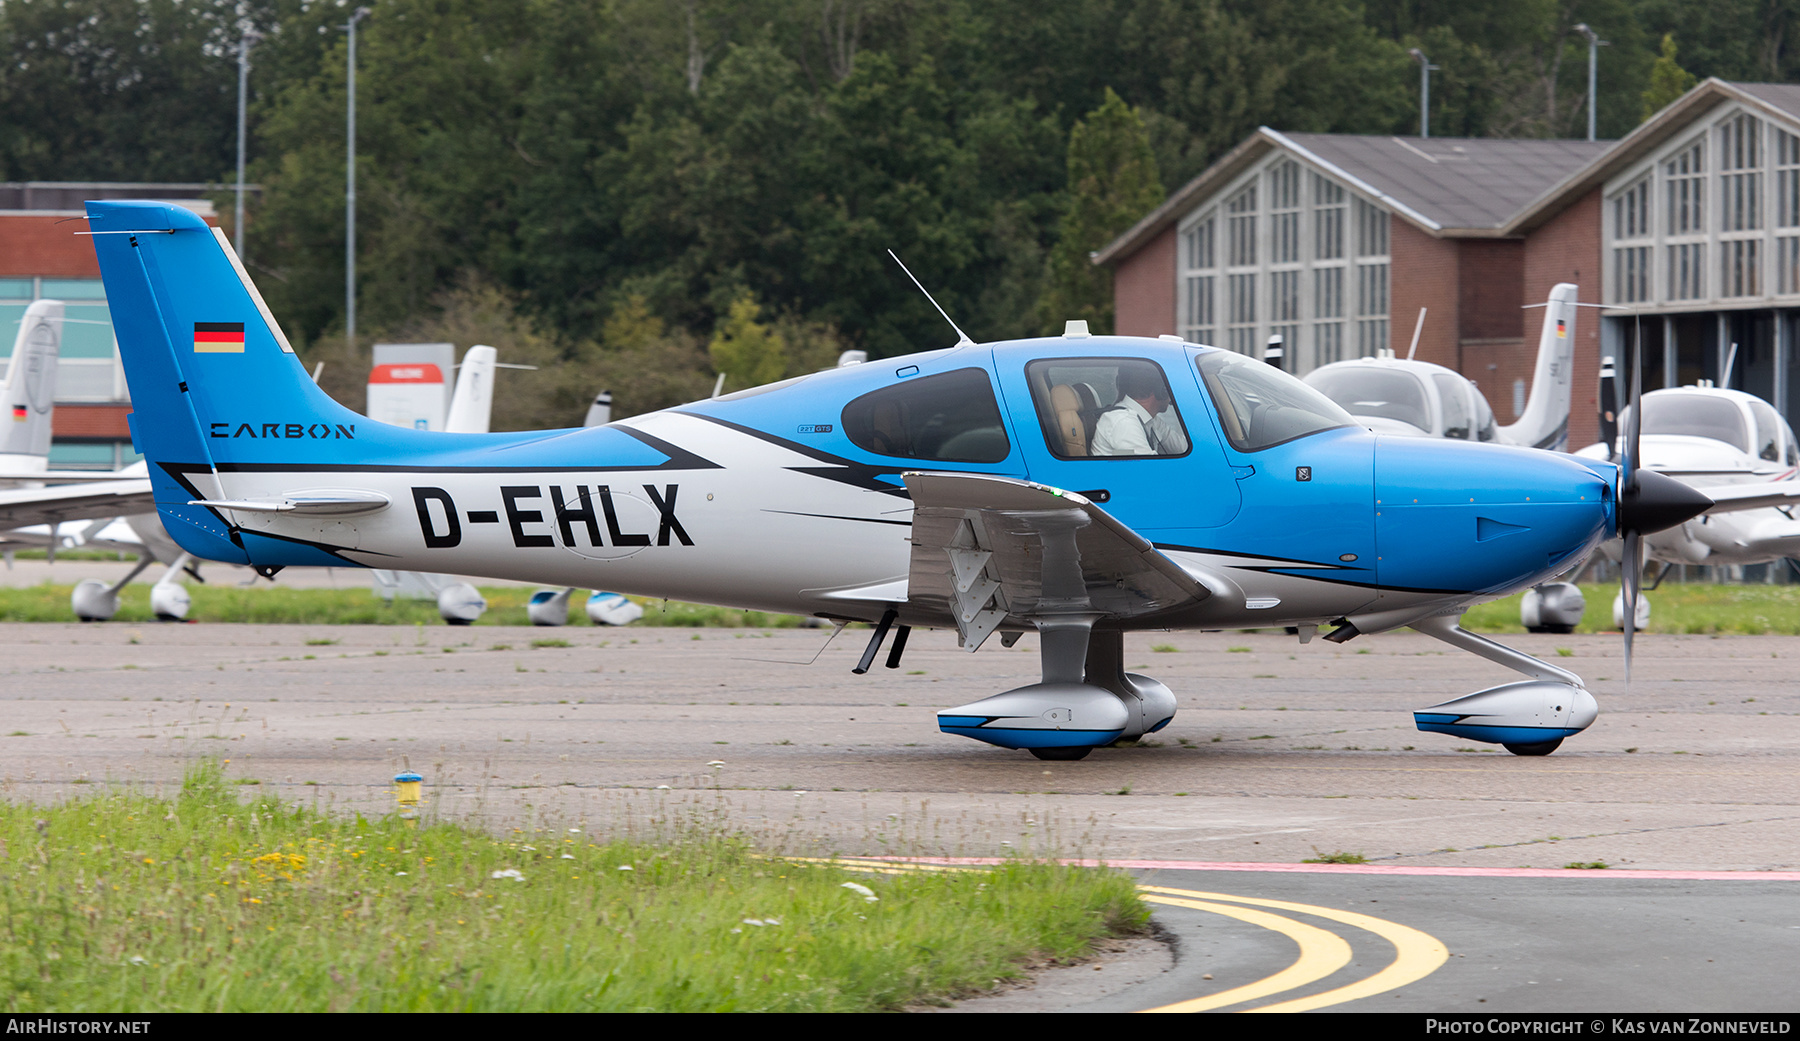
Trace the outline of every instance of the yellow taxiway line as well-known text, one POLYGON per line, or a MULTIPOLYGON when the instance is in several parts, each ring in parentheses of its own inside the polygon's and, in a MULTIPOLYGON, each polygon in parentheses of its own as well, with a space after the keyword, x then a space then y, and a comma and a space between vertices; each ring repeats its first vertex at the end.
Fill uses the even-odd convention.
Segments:
MULTIPOLYGON (((1214 911, 1208 902, 1221 901, 1296 912, 1349 925, 1378 935, 1395 946, 1396 958, 1383 970, 1356 982, 1318 994, 1246 1010, 1250 1012, 1299 1012, 1322 1008, 1396 989, 1428 976, 1448 961, 1448 949, 1433 936, 1408 926, 1362 914, 1314 905, 1147 885, 1138 886, 1147 901, 1214 911)), ((1234 1004, 1301 986, 1329 974, 1312 975, 1312 969, 1296 973, 1304 966, 1324 965, 1332 955, 1323 945, 1309 949, 1306 934, 1293 928, 1308 929, 1342 946, 1347 955, 1329 971, 1335 971, 1348 961, 1348 944, 1337 935, 1281 916, 1268 916, 1286 925, 1259 923, 1288 935, 1301 945, 1301 957, 1287 969, 1261 981, 1215 995, 1148 1010, 1152 1012, 1188 1012, 1234 1004), (1277 990, 1265 989, 1265 984, 1289 978, 1296 980, 1277 990)), ((1230 916, 1252 922, 1239 912, 1230 916)))
MULTIPOLYGON (((1382 937, 1395 947, 1395 959, 1382 970, 1364 979, 1313 995, 1241 1010, 1256 1013, 1285 1013, 1309 1011, 1356 1000, 1400 988, 1432 974, 1448 960, 1449 952, 1442 942, 1421 930, 1364 914, 1311 904, 1141 884, 1136 887, 1146 901, 1220 914, 1286 935, 1300 947, 1299 957, 1283 971, 1237 988, 1142 1011, 1149 1013, 1194 1013, 1244 1003, 1295 990, 1331 976, 1351 962, 1351 944, 1334 932, 1260 908, 1292 912, 1349 925, 1382 937)), ((985 868, 886 861, 878 858, 789 858, 820 863, 835 863, 881 874, 939 871, 979 871, 985 868)))

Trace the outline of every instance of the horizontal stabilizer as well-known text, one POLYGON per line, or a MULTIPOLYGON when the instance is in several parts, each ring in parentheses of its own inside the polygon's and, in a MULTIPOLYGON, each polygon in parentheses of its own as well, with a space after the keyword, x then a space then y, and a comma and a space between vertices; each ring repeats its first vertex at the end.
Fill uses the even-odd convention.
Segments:
POLYGON ((346 516, 373 513, 387 508, 391 501, 385 494, 366 491, 322 491, 318 492, 299 492, 277 499, 255 500, 192 500, 187 504, 234 511, 256 513, 291 513, 304 516, 346 516))

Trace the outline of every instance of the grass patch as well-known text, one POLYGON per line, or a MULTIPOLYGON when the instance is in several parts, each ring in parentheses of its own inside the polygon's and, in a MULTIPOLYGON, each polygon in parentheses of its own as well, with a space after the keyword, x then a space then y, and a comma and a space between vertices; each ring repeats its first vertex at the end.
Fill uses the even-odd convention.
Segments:
MULTIPOLYGON (((397 599, 385 602, 368 589, 299 589, 265 585, 250 587, 196 584, 186 587, 192 599, 188 619, 204 623, 441 625, 442 620, 433 601, 397 599)), ((723 628, 792 628, 802 621, 797 616, 634 598, 646 611, 640 625, 723 628)), ((71 585, 44 583, 36 586, 0 589, 0 622, 66 622, 74 620, 70 606, 71 585)), ((475 625, 529 626, 526 606, 534 590, 526 586, 482 587, 489 608, 475 625)), ((156 621, 149 605, 149 584, 135 583, 122 590, 115 622, 139 623, 156 621)), ((592 626, 584 611, 571 611, 570 626, 592 626)))
POLYGON ((337 820, 266 796, 242 803, 215 763, 196 768, 174 800, 113 788, 54 807, 0 806, 0 837, 10 855, 1 863, 0 990, 8 1011, 861 1011, 889 1009, 967 991, 1015 974, 1022 959, 1079 957, 1100 935, 1140 929, 1147 916, 1126 876, 1018 861, 991 871, 877 875, 760 855, 743 841, 699 828, 666 844, 603 840, 557 829, 498 838, 445 823, 408 826, 396 819, 337 820))
POLYGON ((1314 847, 1315 857, 1303 859, 1302 863, 1317 864, 1364 864, 1369 862, 1363 854, 1340 851, 1325 853, 1314 847))
MULTIPOLYGON (((1654 610, 1647 631, 1654 633, 1724 634, 1800 634, 1800 585, 1725 585, 1671 582, 1648 594, 1654 610)), ((1463 626, 1472 630, 1491 633, 1523 633, 1519 618, 1519 595, 1472 607, 1463 618, 1463 626)), ((1581 589, 1587 605, 1577 633, 1615 633, 1611 625, 1611 603, 1618 590, 1617 584, 1582 584, 1581 589)))
POLYGON ((1566 869, 1575 870, 1603 870, 1607 869, 1611 866, 1603 861, 1597 860, 1588 862, 1570 862, 1562 866, 1566 869))

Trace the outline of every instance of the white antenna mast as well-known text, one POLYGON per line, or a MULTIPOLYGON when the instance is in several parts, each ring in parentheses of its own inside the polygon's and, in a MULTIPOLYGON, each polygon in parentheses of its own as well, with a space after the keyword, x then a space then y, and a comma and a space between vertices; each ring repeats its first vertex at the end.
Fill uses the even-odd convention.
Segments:
POLYGON ((963 330, 961 330, 901 260, 890 247, 887 251, 890 255, 926 297, 945 320, 958 335, 957 347, 976 344, 963 330))
POLYGON ((1419 340, 1427 310, 1427 307, 1421 307, 1412 336, 1411 342, 1406 360, 1413 360, 1419 340))

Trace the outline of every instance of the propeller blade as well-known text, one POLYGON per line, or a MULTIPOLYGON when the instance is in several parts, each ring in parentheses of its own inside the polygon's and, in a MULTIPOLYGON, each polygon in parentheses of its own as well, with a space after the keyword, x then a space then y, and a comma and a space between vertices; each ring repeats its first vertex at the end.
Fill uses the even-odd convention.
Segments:
POLYGON ((1627 420, 1621 462, 1624 469, 1621 481, 1621 493, 1628 489, 1635 491, 1637 486, 1637 470, 1641 464, 1640 443, 1640 434, 1642 422, 1642 365, 1641 352, 1634 352, 1630 361, 1631 370, 1627 420))
POLYGON ((1626 690, 1630 688, 1632 653, 1638 600, 1641 588, 1642 570, 1641 536, 1637 530, 1628 530, 1624 537, 1624 548, 1621 558, 1621 579, 1623 606, 1624 666, 1626 690))
POLYGON ((1599 376, 1599 426, 1601 442, 1607 446, 1609 457, 1615 461, 1618 457, 1619 419, 1618 389, 1614 358, 1609 355, 1603 358, 1599 376))

